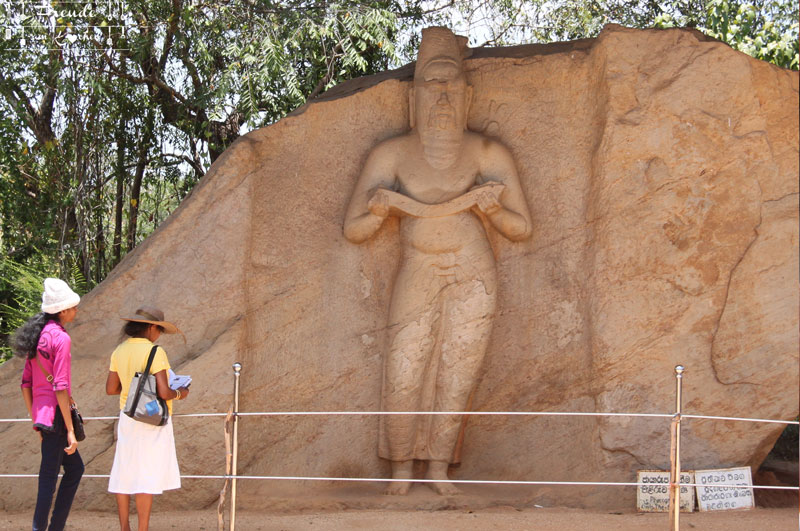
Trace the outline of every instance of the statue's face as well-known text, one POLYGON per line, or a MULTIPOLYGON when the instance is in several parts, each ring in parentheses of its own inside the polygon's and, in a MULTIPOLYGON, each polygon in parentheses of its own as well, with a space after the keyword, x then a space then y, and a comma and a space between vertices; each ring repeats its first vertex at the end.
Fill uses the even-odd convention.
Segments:
POLYGON ((414 79, 414 96, 415 126, 419 129, 424 141, 426 137, 452 136, 456 133, 462 134, 466 126, 468 98, 468 88, 465 77, 460 67, 455 61, 442 59, 433 61, 414 79))

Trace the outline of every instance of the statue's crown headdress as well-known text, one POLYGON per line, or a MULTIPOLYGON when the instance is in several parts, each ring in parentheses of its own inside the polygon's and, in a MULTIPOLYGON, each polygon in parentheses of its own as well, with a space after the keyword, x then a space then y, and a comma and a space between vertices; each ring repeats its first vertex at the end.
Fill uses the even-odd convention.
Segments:
POLYGON ((422 38, 415 67, 415 77, 421 73, 430 63, 441 61, 451 62, 461 68, 463 59, 470 55, 471 50, 467 45, 468 39, 463 36, 455 35, 450 29, 443 27, 430 27, 422 29, 422 38))

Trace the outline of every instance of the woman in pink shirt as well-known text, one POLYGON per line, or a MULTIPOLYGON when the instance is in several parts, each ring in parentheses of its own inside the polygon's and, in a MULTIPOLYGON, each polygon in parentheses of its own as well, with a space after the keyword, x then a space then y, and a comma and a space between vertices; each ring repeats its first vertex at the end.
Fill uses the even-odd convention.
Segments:
POLYGON ((59 473, 62 466, 64 471, 50 521, 49 531, 59 531, 63 529, 84 470, 84 465, 77 449, 78 443, 75 437, 70 411, 73 402, 71 392, 71 340, 63 326, 75 319, 80 298, 61 279, 47 278, 44 282, 42 312, 34 316, 15 332, 11 342, 15 354, 26 358, 21 384, 22 394, 33 422, 33 428, 39 432, 42 456, 39 472, 38 493, 32 528, 36 531, 47 529, 48 518, 59 473))

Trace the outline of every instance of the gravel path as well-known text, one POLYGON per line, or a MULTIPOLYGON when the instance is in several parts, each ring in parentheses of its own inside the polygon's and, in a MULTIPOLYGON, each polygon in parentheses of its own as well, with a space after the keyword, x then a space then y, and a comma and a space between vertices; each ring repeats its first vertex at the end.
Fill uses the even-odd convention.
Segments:
MULTIPOLYGON (((611 513, 571 509, 550 508, 517 510, 512 508, 495 508, 471 512, 454 510, 426 511, 354 511, 294 514, 272 514, 242 510, 237 512, 237 529, 244 531, 273 531, 316 530, 334 531, 369 530, 405 531, 410 530, 440 530, 444 531, 487 530, 585 531, 590 530, 668 530, 669 520, 666 514, 611 513)), ((724 531, 777 531, 798 529, 798 510, 794 508, 772 509, 758 508, 746 511, 681 514, 681 530, 724 531)), ((217 518, 214 510, 161 512, 156 506, 149 528, 153 531, 190 530, 195 531, 217 531, 217 518)), ((76 508, 70 516, 66 531, 93 530, 113 530, 117 528, 117 514, 82 511, 76 508)), ((0 512, 0 529, 8 530, 30 529, 31 512, 0 512)), ((136 530, 134 515, 131 522, 136 530)))

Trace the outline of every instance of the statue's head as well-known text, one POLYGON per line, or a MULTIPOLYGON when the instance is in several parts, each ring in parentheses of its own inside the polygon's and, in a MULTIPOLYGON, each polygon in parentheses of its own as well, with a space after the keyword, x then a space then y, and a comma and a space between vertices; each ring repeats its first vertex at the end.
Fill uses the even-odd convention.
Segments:
POLYGON ((471 88, 467 83, 463 68, 463 59, 468 51, 466 38, 453 34, 449 29, 441 27, 424 28, 415 69, 413 86, 409 95, 410 126, 417 130, 427 155, 451 157, 446 154, 458 149, 466 128, 469 105, 472 95, 471 88))

